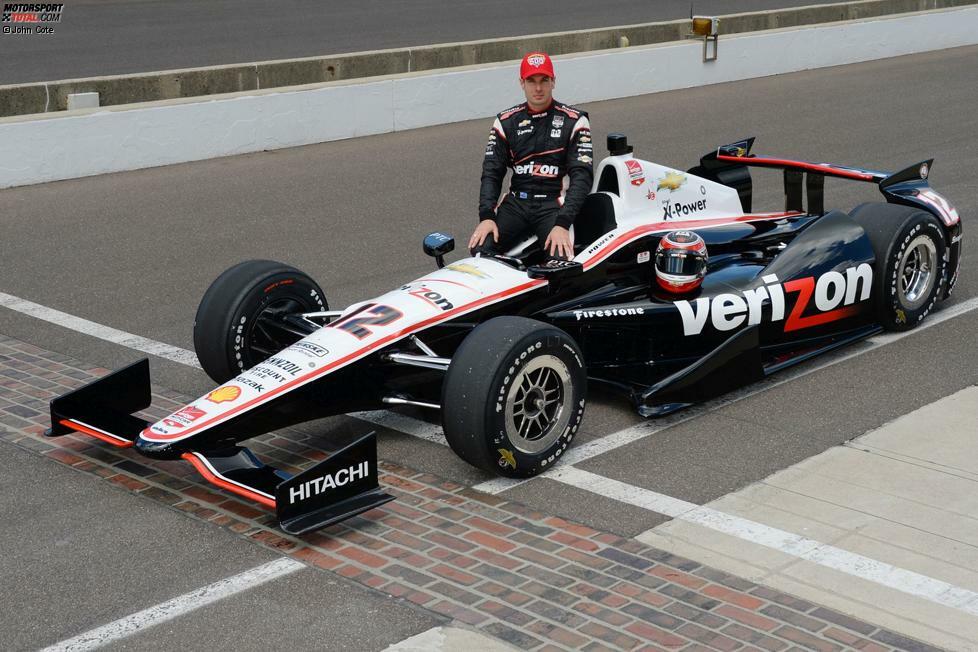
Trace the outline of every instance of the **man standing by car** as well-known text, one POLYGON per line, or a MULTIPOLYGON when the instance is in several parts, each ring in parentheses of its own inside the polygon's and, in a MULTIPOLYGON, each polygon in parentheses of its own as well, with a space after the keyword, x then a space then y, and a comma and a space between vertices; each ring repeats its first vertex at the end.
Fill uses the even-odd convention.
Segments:
POLYGON ((574 254, 569 231, 592 184, 593 173, 591 132, 587 113, 553 100, 555 81, 553 64, 549 56, 541 51, 525 55, 520 68, 520 83, 527 101, 496 115, 485 152, 479 202, 479 224, 470 239, 469 249, 484 254, 503 253, 518 243, 530 233, 535 233, 551 257, 572 258, 574 254), (513 168, 510 190, 497 208, 502 183, 508 168, 513 168))

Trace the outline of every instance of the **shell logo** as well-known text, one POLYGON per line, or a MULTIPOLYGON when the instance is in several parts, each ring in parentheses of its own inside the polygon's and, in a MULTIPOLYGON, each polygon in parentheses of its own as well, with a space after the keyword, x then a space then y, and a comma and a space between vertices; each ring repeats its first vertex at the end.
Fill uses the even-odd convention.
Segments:
POLYGON ((234 401, 241 395, 241 388, 234 385, 227 385, 214 390, 207 395, 207 400, 217 404, 234 401))

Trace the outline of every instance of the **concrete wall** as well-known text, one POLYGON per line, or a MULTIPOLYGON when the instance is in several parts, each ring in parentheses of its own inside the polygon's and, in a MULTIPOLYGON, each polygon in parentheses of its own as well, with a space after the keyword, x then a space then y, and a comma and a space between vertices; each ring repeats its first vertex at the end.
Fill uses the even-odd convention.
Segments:
MULTIPOLYGON (((460 68, 444 72, 390 76, 362 82, 336 82, 295 88, 226 95, 206 101, 176 100, 114 108, 0 119, 0 188, 308 144, 491 116, 510 100, 519 101, 516 85, 516 61, 502 65, 460 68)), ((556 58, 562 100, 578 103, 616 98, 855 62, 978 43, 978 6, 872 20, 836 23, 813 28, 792 28, 721 38, 719 61, 703 63, 701 42, 688 41, 556 58)))
MULTIPOLYGON (((664 22, 385 50, 305 58, 27 84, 0 86, 0 117, 65 110, 70 93, 99 92, 101 106, 107 106, 255 90, 502 62, 520 58, 527 51, 541 49, 554 55, 587 52, 618 48, 624 36, 632 47, 679 40, 689 34, 689 19, 664 22)), ((721 22, 721 33, 727 35, 796 26, 809 25, 976 4, 978 0, 858 0, 851 2, 725 15, 721 22)))

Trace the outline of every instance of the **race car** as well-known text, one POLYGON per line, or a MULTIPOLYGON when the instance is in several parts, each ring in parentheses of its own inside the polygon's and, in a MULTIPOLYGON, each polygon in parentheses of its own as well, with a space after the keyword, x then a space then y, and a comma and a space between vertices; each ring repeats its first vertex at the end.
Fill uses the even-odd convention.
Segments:
POLYGON ((435 232, 424 239, 424 251, 435 258, 438 268, 381 296, 331 311, 322 288, 309 275, 282 263, 260 260, 245 261, 220 274, 203 296, 194 323, 194 346, 203 369, 220 386, 154 424, 132 415, 150 405, 149 365, 145 359, 51 402, 52 437, 78 431, 154 458, 185 459, 213 484, 277 510, 282 529, 296 533, 318 528, 391 500, 377 483, 376 440, 369 434, 295 478, 264 464, 240 442, 291 424, 337 414, 407 405, 439 411, 447 443, 465 462, 508 477, 530 478, 558 462, 581 428, 589 383, 620 391, 643 417, 667 414, 879 331, 912 329, 949 295, 957 279, 963 227, 956 209, 927 183, 932 159, 893 173, 752 155, 753 138, 717 148, 686 172, 635 158, 625 136, 614 133, 574 227, 575 257, 568 261, 550 260, 533 237, 503 255, 443 261, 455 244, 450 236, 435 232), (657 282, 656 263, 666 235, 679 230, 701 247, 704 267, 695 287, 672 291, 657 282), (886 201, 859 205, 847 213, 823 208, 824 177, 875 183, 886 201), (752 212, 751 166, 783 169, 786 206, 778 212, 752 212))

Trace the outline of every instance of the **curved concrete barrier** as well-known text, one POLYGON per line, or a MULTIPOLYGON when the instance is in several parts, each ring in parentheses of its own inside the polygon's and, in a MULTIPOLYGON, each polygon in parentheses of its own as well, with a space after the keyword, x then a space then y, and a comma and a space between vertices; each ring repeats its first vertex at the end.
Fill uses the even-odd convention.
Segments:
MULTIPOLYGON (((174 100, 112 108, 0 119, 0 188, 301 145, 490 116, 508 101, 501 92, 513 92, 516 62, 486 66, 469 66, 436 73, 414 73, 376 78, 362 82, 349 81, 227 95, 203 101, 174 100)), ((815 27, 779 29, 721 38, 719 60, 704 64, 701 42, 690 41, 556 57, 562 98, 575 104, 877 59, 978 43, 978 5, 964 8, 916 13, 881 19, 840 22, 815 27)))

